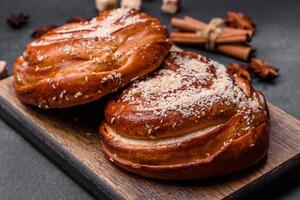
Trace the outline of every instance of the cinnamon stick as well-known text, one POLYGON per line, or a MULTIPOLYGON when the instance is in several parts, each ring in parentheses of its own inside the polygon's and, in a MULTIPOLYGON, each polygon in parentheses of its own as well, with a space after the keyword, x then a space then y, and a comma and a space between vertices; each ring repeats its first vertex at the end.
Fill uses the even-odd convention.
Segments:
MULTIPOLYGON (((196 44, 204 44, 207 42, 207 38, 200 35, 196 33, 180 32, 174 32, 170 34, 170 37, 172 41, 177 43, 196 44)), ((216 38, 216 42, 217 44, 226 43, 233 43, 246 42, 248 38, 247 37, 246 35, 236 35, 222 34, 216 38)))
POLYGON ((216 49, 215 50, 220 53, 221 53, 237 58, 245 61, 249 61, 252 54, 254 53, 255 49, 250 46, 238 44, 219 44, 221 45, 216 45, 216 49))
MULTIPOLYGON (((253 30, 248 30, 235 28, 229 27, 223 27, 223 33, 241 34, 248 34, 250 38, 253 34, 253 30)), ((197 19, 187 16, 185 16, 184 19, 188 22, 196 24, 198 24, 197 27, 202 27, 201 31, 202 30, 205 29, 207 25, 207 24, 197 19)))
MULTIPOLYGON (((230 44, 233 42, 231 42, 225 37, 226 38, 219 37, 217 40, 216 44, 215 51, 221 53, 240 59, 246 61, 248 61, 251 55, 254 51, 252 47, 245 45, 237 43, 238 44, 230 44)), ((200 45, 204 47, 206 43, 207 39, 203 37, 200 37, 198 34, 194 33, 189 33, 175 32, 170 34, 170 37, 172 41, 178 44, 196 44, 200 45)), ((231 40, 235 39, 233 37, 229 39, 231 40)), ((237 39, 240 40, 240 38, 237 39)))
MULTIPOLYGON (((181 30, 186 31, 195 32, 204 30, 207 26, 207 24, 197 19, 187 16, 186 15, 183 19, 177 18, 172 18, 171 21, 171 25, 181 30)), ((249 30, 238 29, 226 27, 225 26, 222 30, 224 34, 244 34, 251 38, 253 34, 253 31, 249 30)))
POLYGON ((171 25, 181 30, 186 31, 195 32, 201 30, 205 29, 202 27, 204 26, 202 26, 198 24, 188 23, 185 19, 173 18, 171 20, 171 25))
MULTIPOLYGON (((242 60, 247 61, 250 59, 251 55, 254 51, 252 47, 245 44, 250 39, 253 34, 253 30, 247 30, 228 27, 221 27, 221 33, 217 35, 214 41, 215 46, 214 47, 214 51, 228 55, 242 60)), ((197 19, 187 16, 181 19, 179 18, 172 18, 171 23, 178 31, 171 33, 170 36, 171 40, 176 43, 189 44, 193 44, 200 45, 207 48, 207 43, 212 39, 207 35, 200 35, 208 29, 208 24, 197 19)))

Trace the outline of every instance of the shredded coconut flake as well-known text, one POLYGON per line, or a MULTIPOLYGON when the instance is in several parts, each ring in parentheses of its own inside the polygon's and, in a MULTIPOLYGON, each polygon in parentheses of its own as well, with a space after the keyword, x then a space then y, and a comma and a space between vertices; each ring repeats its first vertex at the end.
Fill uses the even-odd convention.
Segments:
MULTIPOLYGON (((97 18, 93 18, 92 20, 80 25, 80 26, 69 27, 66 29, 62 27, 54 31, 57 34, 48 35, 50 36, 45 36, 43 40, 38 40, 30 44, 33 46, 46 45, 53 43, 57 40, 64 40, 74 38, 74 37, 79 38, 87 39, 88 38, 97 38, 102 39, 104 38, 113 39, 111 34, 121 29, 136 23, 143 22, 145 19, 141 19, 139 15, 128 15, 132 10, 128 8, 119 8, 111 11, 109 16, 108 16, 103 20, 99 22, 97 18), (76 35, 73 34, 76 32, 76 35), (88 31, 88 33, 85 32, 88 31)), ((72 49, 66 49, 64 50, 72 52, 72 49)))
POLYGON ((141 110, 148 110, 153 111, 154 115, 163 117, 166 116, 168 111, 176 111, 180 113, 185 117, 196 115, 205 115, 204 109, 211 108, 214 104, 223 102, 226 105, 236 105, 239 112, 244 112, 250 109, 256 112, 262 108, 261 104, 256 96, 248 97, 239 86, 236 85, 227 73, 225 66, 214 61, 208 60, 201 56, 197 58, 190 58, 176 53, 171 55, 178 68, 176 70, 166 69, 162 69, 156 73, 155 77, 149 77, 142 81, 138 81, 134 82, 131 89, 123 93, 121 101, 131 103, 141 110))
POLYGON ((83 96, 83 93, 79 91, 80 92, 77 92, 74 96, 75 98, 79 98, 79 97, 83 96))

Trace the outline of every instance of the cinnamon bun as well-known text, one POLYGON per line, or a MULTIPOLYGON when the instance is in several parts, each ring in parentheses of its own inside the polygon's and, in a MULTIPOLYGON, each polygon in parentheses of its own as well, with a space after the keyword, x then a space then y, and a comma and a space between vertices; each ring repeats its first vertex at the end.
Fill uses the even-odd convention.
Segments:
POLYGON ((54 29, 28 44, 22 56, 17 58, 14 67, 14 73, 15 81, 14 86, 18 97, 23 103, 35 105, 44 108, 62 108, 86 103, 100 98, 107 94, 115 91, 137 78, 149 73, 159 66, 168 52, 171 46, 168 36, 167 29, 161 24, 159 20, 144 13, 131 9, 122 8, 103 12, 98 17, 86 22, 73 22, 54 29))
POLYGON ((144 79, 135 81, 117 97, 108 103, 105 110, 105 120, 100 127, 100 132, 105 153, 113 163, 131 172, 145 176, 160 179, 196 179, 217 176, 226 174, 249 167, 257 163, 267 155, 269 140, 269 114, 265 99, 262 93, 254 90, 249 82, 237 76, 232 76, 228 74, 225 67, 217 62, 192 52, 171 52, 163 64, 161 69, 149 75, 144 79))

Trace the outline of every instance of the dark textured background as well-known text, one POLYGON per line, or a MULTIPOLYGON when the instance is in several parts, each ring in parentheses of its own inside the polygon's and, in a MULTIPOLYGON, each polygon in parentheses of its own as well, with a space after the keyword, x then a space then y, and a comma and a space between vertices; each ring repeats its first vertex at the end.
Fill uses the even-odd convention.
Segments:
MULTIPOLYGON (((269 101, 296 117, 300 120, 300 68, 299 64, 300 58, 300 1, 282 0, 207 0, 183 0, 182 8, 178 15, 190 15, 206 21, 213 17, 223 17, 228 10, 242 11, 253 18, 257 24, 257 32, 251 43, 258 49, 256 56, 266 60, 273 65, 279 67, 281 76, 272 83, 264 83, 254 79, 254 86, 263 91, 269 101)), ((33 147, 0 119, 0 199, 75 199, 92 199, 92 197, 33 147)), ((17 55, 22 53, 25 44, 31 40, 30 33, 36 28, 54 24, 59 25, 74 16, 79 16, 90 18, 97 14, 94 4, 94 0, 47 0, 0 0, 0 59, 8 61, 10 74, 12 64, 17 55), (23 28, 19 30, 12 30, 5 21, 9 14, 23 12, 31 15, 29 23, 23 28)), ((275 185, 267 187, 256 193, 267 197, 289 199, 300 199, 300 172, 296 170, 277 180, 275 185)), ((160 14, 160 0, 148 0, 143 5, 143 9, 153 15, 159 17, 170 29, 169 22, 171 15, 160 14)), ((230 64, 234 59, 204 51, 194 46, 193 50, 197 51, 225 64, 230 64)))

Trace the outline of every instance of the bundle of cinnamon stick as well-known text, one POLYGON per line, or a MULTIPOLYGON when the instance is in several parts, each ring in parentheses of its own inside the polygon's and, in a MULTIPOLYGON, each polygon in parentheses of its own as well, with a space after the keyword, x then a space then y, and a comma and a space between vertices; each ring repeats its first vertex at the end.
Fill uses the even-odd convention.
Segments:
POLYGON ((242 29, 227 27, 223 24, 213 27, 212 24, 213 20, 208 24, 197 19, 187 16, 183 18, 172 18, 171 23, 178 31, 171 33, 170 37, 173 42, 181 44, 191 44, 200 45, 206 48, 206 49, 214 51, 247 61, 250 60, 251 56, 255 49, 248 44, 252 37, 255 30, 247 29, 242 29), (212 42, 214 43, 213 48, 208 48, 207 44, 212 42), (211 37, 212 34, 215 37, 211 37))

